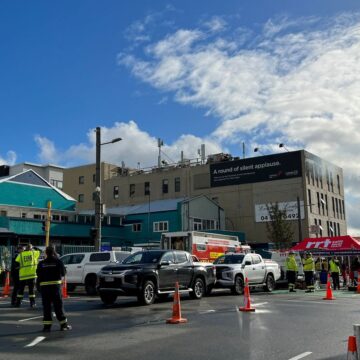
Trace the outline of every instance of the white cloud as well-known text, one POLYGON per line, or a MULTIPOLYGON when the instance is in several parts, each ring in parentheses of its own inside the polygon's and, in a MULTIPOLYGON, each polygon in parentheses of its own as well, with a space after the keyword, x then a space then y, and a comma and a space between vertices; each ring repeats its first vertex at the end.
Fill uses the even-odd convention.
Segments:
MULTIPOLYGON (((162 91, 172 92, 175 100, 181 103, 203 108, 206 113, 216 116, 221 120, 218 128, 214 129, 210 137, 215 138, 223 145, 235 142, 244 137, 252 138, 268 147, 280 138, 290 148, 303 147, 344 168, 349 209, 358 209, 360 200, 360 156, 358 151, 360 120, 360 13, 341 15, 332 19, 303 18, 299 19, 280 18, 267 21, 263 28, 263 33, 254 37, 252 42, 248 42, 247 31, 240 26, 240 37, 230 36, 231 30, 222 33, 222 37, 213 38, 200 29, 178 30, 162 39, 147 46, 144 57, 138 59, 132 54, 127 54, 129 61, 122 61, 139 79, 162 91)), ((360 219, 350 217, 350 228, 360 228, 360 219)))
POLYGON ((17 155, 16 154, 14 151, 8 151, 5 157, 4 158, 0 156, 0 165, 10 165, 10 166, 15 164, 16 162, 17 155))
MULTIPOLYGON (((134 121, 126 122, 117 122, 111 127, 101 127, 101 143, 110 141, 115 138, 122 137, 122 141, 113 144, 109 144, 101 146, 101 160, 120 165, 123 160, 126 166, 136 168, 139 161, 142 168, 151 167, 157 164, 158 154, 157 138, 140 129, 134 121)), ((64 151, 58 150, 51 140, 37 135, 35 139, 40 150, 39 157, 41 162, 46 163, 55 163, 67 166, 75 166, 81 163, 94 163, 96 142, 94 129, 90 129, 87 134, 88 142, 72 146, 68 149, 64 151)), ((185 158, 194 159, 198 158, 197 151, 204 142, 207 154, 221 152, 221 147, 213 138, 201 138, 191 135, 182 135, 176 141, 171 144, 165 142, 162 149, 164 158, 168 163, 172 162, 179 162, 182 150, 185 158)))

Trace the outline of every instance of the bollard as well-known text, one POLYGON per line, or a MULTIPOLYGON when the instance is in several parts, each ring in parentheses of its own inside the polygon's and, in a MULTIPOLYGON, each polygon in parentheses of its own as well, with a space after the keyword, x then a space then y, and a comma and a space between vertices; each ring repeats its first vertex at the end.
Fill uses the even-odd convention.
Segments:
POLYGON ((360 344, 360 324, 354 324, 353 327, 354 331, 354 335, 356 338, 356 342, 358 350, 359 348, 357 355, 358 356, 358 360, 360 360, 360 347, 359 349, 360 344))

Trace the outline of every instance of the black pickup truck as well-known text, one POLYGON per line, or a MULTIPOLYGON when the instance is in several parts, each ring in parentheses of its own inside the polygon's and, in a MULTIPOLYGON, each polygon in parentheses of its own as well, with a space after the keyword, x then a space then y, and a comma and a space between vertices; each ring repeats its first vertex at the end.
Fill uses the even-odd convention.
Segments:
POLYGON ((174 292, 176 282, 178 282, 180 290, 189 291, 191 297, 195 299, 199 299, 206 293, 206 289, 211 288, 214 284, 216 280, 215 270, 213 267, 205 266, 200 263, 194 263, 190 254, 184 251, 168 250, 149 250, 135 253, 128 257, 120 264, 109 265, 102 268, 98 275, 99 281, 98 292, 104 304, 109 305, 113 304, 116 300, 118 295, 137 296, 139 302, 144 305, 149 305, 153 303, 156 297, 160 298, 165 297, 174 292))

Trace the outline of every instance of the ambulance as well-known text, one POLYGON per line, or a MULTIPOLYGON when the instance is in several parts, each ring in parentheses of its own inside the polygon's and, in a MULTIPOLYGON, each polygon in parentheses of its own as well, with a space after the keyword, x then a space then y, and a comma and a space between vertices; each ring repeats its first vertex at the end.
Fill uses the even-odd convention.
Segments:
POLYGON ((171 249, 187 251, 194 255, 202 262, 213 262, 219 257, 227 253, 245 253, 250 252, 250 246, 241 244, 237 236, 213 233, 194 231, 187 231, 185 232, 170 232, 162 234, 160 245, 161 249, 171 249))

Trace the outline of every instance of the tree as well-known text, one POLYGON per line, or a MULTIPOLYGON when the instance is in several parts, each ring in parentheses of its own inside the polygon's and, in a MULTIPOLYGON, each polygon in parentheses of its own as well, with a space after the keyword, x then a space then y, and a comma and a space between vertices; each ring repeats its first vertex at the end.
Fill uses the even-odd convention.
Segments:
POLYGON ((282 210, 279 208, 279 204, 277 202, 274 204, 267 204, 267 209, 271 220, 266 223, 266 227, 268 235, 270 242, 274 243, 276 249, 287 249, 291 247, 294 240, 294 232, 291 225, 290 221, 286 220, 286 209, 282 210))

